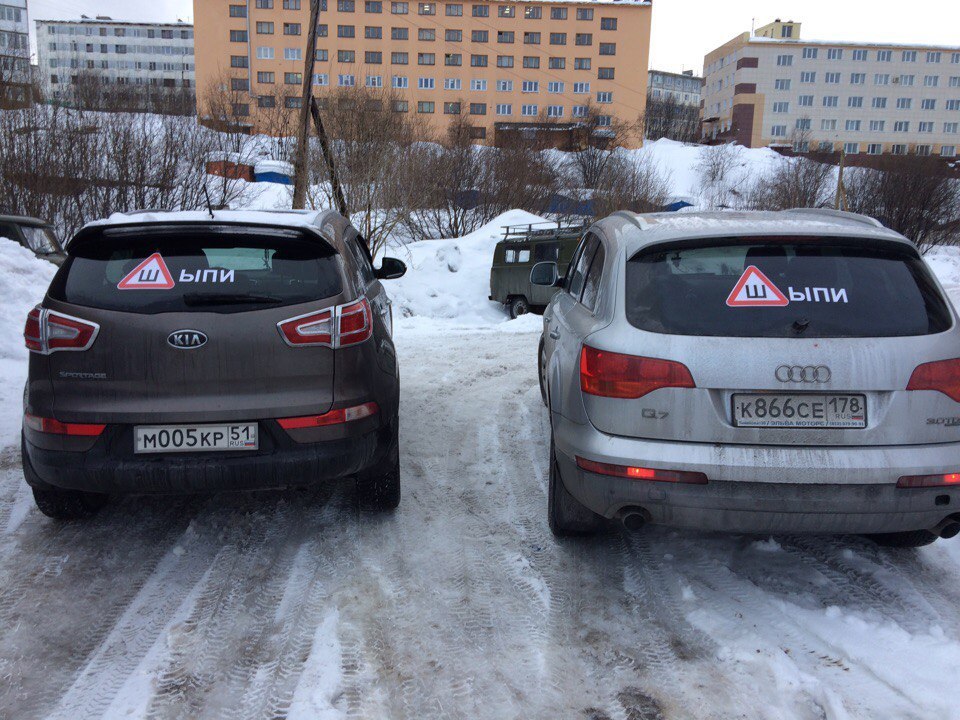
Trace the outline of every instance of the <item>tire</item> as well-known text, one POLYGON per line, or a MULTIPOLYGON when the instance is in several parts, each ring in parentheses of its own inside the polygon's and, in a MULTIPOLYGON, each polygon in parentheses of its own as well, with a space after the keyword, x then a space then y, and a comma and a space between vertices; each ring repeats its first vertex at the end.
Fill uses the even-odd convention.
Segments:
POLYGON ((548 490, 548 524, 555 537, 587 536, 596 534, 604 526, 604 519, 576 500, 566 489, 560 477, 557 465, 554 442, 551 433, 550 456, 550 468, 548 490))
POLYGON ((36 505, 43 514, 54 519, 64 521, 79 520, 93 516, 108 502, 108 496, 101 494, 70 490, 32 488, 36 505))
POLYGON ((877 544, 884 547, 899 548, 917 548, 932 544, 939 538, 936 535, 926 530, 918 530, 916 531, 910 531, 880 534, 868 535, 867 537, 877 544))
POLYGON ((547 396, 547 392, 545 380, 545 365, 544 342, 542 338, 541 338, 538 351, 538 377, 542 400, 544 405, 548 405, 547 396))
POLYGON ((377 511, 387 511, 395 509, 399 504, 401 497, 401 490, 398 440, 395 438, 391 449, 381 466, 361 473, 357 477, 357 497, 360 508, 377 511))
POLYGON ((509 304, 509 311, 511 319, 515 319, 522 315, 528 314, 530 310, 529 304, 525 297, 516 297, 511 300, 509 304))

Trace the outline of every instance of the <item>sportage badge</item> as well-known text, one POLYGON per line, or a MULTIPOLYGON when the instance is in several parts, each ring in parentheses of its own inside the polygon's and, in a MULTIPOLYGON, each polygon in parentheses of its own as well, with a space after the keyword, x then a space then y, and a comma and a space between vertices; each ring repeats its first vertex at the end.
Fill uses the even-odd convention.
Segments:
POLYGON ((797 366, 781 365, 775 369, 775 376, 778 381, 783 382, 808 383, 825 383, 830 381, 831 377, 831 372, 828 366, 797 366))
POLYGON ((167 340, 168 344, 173 347, 179 349, 193 349, 201 347, 206 344, 208 339, 205 333, 197 330, 191 330, 187 329, 175 331, 169 334, 167 340))

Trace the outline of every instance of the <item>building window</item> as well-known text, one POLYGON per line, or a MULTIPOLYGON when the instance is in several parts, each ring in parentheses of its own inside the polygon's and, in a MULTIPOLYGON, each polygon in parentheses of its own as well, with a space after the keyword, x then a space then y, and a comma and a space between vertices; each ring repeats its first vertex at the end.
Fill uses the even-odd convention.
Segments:
POLYGON ((447 4, 445 8, 445 12, 446 16, 459 17, 463 15, 463 4, 447 4))
POLYGON ((602 104, 608 104, 613 102, 613 96, 612 92, 608 91, 598 91, 596 97, 597 103, 602 104))
POLYGON ((527 5, 524 10, 524 19, 541 19, 542 15, 542 7, 535 5, 527 5))
POLYGON ((418 40, 425 42, 431 42, 435 41, 435 30, 431 28, 430 29, 422 28, 418 30, 418 40))
POLYGON ((594 10, 590 8, 578 8, 576 14, 576 19, 579 21, 592 21, 594 18, 594 10))
POLYGON ((364 33, 366 39, 382 39, 382 27, 376 26, 366 26, 365 29, 365 35, 364 33))
POLYGON ((408 28, 402 27, 393 27, 391 30, 391 40, 402 40, 404 41, 409 39, 409 32, 408 28))
POLYGON ((500 5, 498 8, 498 16, 511 18, 515 17, 515 7, 511 5, 500 5))
POLYGON ((328 24, 318 24, 317 31, 318 37, 328 37, 328 24))
POLYGON ((537 45, 541 43, 541 33, 537 32, 524 32, 523 36, 523 40, 524 44, 530 44, 537 45))
POLYGON ((588 46, 592 45, 592 33, 576 33, 575 36, 575 45, 580 46, 588 46))
POLYGON ((522 81, 521 91, 524 93, 539 93, 539 81, 522 81))
POLYGON ((249 91, 249 81, 245 78, 231 78, 231 91, 249 91))
POLYGON ((573 85, 573 90, 574 94, 590 94, 590 82, 574 82, 573 85))
POLYGON ((408 53, 404 52, 392 52, 391 55, 391 64, 402 65, 408 65, 408 53))
POLYGON ((853 155, 859 154, 859 143, 852 142, 848 142, 844 144, 844 151, 846 154, 853 155))
POLYGON ((916 145, 916 154, 919 156, 923 156, 925 157, 931 154, 931 145, 916 145))
POLYGON ((462 84, 461 79, 457 78, 446 78, 444 81, 444 90, 453 91, 460 91, 462 88, 462 84))
POLYGON ((313 84, 320 86, 325 87, 329 85, 329 75, 325 73, 321 73, 319 74, 315 74, 313 78, 313 84))
POLYGON ((338 12, 351 13, 355 12, 355 0, 337 0, 337 8, 338 12))
POLYGON ((548 105, 547 108, 547 118, 559 118, 563 116, 563 111, 564 109, 562 105, 548 105))
POLYGON ((487 90, 487 81, 484 79, 471 79, 470 90, 473 91, 483 92, 487 90))
POLYGON ((509 44, 514 43, 515 33, 510 31, 498 31, 497 36, 497 42, 503 44, 509 44))
POLYGON ((837 131, 837 119, 825 119, 821 121, 821 131, 837 131))
POLYGON ((495 112, 499 116, 508 116, 512 114, 512 104, 497 104, 495 112))
POLYGON ((471 41, 477 43, 487 43, 489 36, 489 32, 485 30, 473 30, 471 34, 471 41))
POLYGON ((550 33, 549 37, 549 41, 551 45, 566 45, 567 39, 567 33, 550 33))
POLYGON ((568 16, 567 8, 563 7, 552 7, 551 10, 551 14, 550 16, 552 20, 566 20, 568 16))
POLYGON ((553 94, 562 94, 564 91, 564 83, 559 81, 549 81, 547 88, 547 92, 553 94))
POLYGON ((256 22, 256 30, 257 34, 266 35, 274 34, 274 22, 256 22))
POLYGON ((612 31, 617 30, 617 18, 613 17, 602 17, 600 26, 601 30, 608 30, 612 31))
POLYGON ((827 60, 841 60, 843 55, 843 50, 839 48, 830 48, 827 52, 827 60))
POLYGON ((874 97, 872 103, 872 107, 875 109, 886 109, 887 105, 887 97, 874 97))
POLYGON ((890 74, 881 74, 877 73, 879 74, 875 74, 874 84, 878 86, 884 86, 889 85, 890 79, 890 74))
POLYGON ((446 53, 444 57, 444 64, 447 66, 462 66, 462 55, 458 53, 446 53))
POLYGON ((818 53, 818 48, 805 47, 802 51, 802 59, 817 59, 818 53))
POLYGON ((871 120, 869 127, 871 132, 884 132, 885 128, 885 121, 881 120, 871 120))
POLYGON ((274 59, 274 47, 261 46, 256 49, 256 55, 257 59, 264 60, 270 60, 274 59))
POLYGON ((909 121, 896 121, 894 124, 894 132, 903 133, 909 132, 909 128, 910 124, 909 121))
POLYGON ((960 99, 951 99, 946 101, 946 109, 949 111, 955 111, 960 110, 960 99))
POLYGON ((283 34, 286 35, 297 36, 301 35, 301 23, 283 23, 283 34))
POLYGON ((275 73, 271 72, 259 71, 257 74, 257 82, 261 84, 275 84, 275 73))
POLYGON ((852 53, 852 59, 856 62, 860 62, 867 61, 868 57, 868 51, 865 49, 854 49, 852 53))
POLYGON ((302 73, 292 72, 288 72, 284 74, 284 83, 291 85, 302 85, 303 80, 302 77, 302 73))
POLYGON ((841 74, 838 72, 826 72, 825 75, 825 83, 830 84, 840 84, 841 74))
POLYGON ((892 62, 892 50, 878 50, 877 53, 877 62, 892 62))
POLYGON ((249 104, 243 103, 233 103, 232 106, 232 114, 236 117, 244 117, 249 116, 250 113, 249 104))
POLYGON ((845 123, 845 130, 848 132, 860 132, 861 128, 861 120, 851 120, 847 119, 845 123))
POLYGON ((575 58, 574 65, 574 70, 591 70, 591 58, 575 58))
POLYGON ((365 12, 372 14, 382 14, 382 4, 381 0, 365 0, 365 12))
POLYGON ((572 117, 586 117, 588 114, 589 106, 581 105, 575 105, 572 109, 572 117))
POLYGON ((800 75, 800 83, 805 84, 811 84, 816 82, 816 72, 812 71, 803 71, 800 75))
POLYGON ((489 17, 489 5, 480 5, 474 4, 472 7, 472 17, 489 17))
POLYGON ((284 48, 284 60, 302 61, 302 48, 284 48))
POLYGON ((409 81, 407 77, 403 76, 396 76, 396 75, 392 77, 392 87, 395 89, 405 89, 409 88, 409 81))
POLYGON ((230 30, 229 34, 231 42, 246 43, 247 41, 247 32, 244 30, 230 30))
POLYGON ((461 111, 461 104, 458 102, 444 102, 443 110, 444 114, 460 115, 461 111))
POLYGON ((409 112, 409 102, 405 100, 396 100, 393 104, 393 108, 394 112, 403 113, 409 112))
POLYGON ((823 96, 823 107, 838 107, 838 96, 823 96))
POLYGON ((430 101, 419 101, 417 104, 417 112, 421 114, 432 114, 435 110, 435 106, 434 102, 430 101))
POLYGON ((532 56, 523 56, 523 67, 529 69, 538 69, 540 66, 540 58, 532 56))
POLYGON ((605 80, 613 80, 615 77, 615 69, 611 67, 599 67, 598 70, 598 79, 605 80))
POLYGON ((791 88, 791 79, 776 79, 775 82, 775 90, 782 91, 789 91, 791 88))
POLYGON ((436 7, 435 3, 425 3, 421 2, 418 6, 418 14, 425 16, 432 16, 436 14, 436 7))
POLYGON ((926 87, 935 88, 939 86, 939 76, 933 75, 929 75, 924 77, 924 86, 926 87))
POLYGON ((848 107, 853 108, 863 108, 863 96, 852 96, 848 98, 848 107))
POLYGON ((473 54, 471 57, 471 67, 486 67, 488 63, 486 55, 480 55, 473 54))
POLYGON ((338 77, 338 85, 341 87, 355 87, 355 76, 351 74, 339 74, 338 77))
POLYGON ((355 51, 351 50, 338 50, 338 62, 343 63, 355 63, 355 51))
POLYGON ((355 38, 355 27, 352 25, 338 25, 338 38, 355 38))
POLYGON ((513 56, 497 56, 497 67, 506 68, 510 68, 514 67, 514 60, 513 56))
POLYGON ((444 38, 446 42, 462 42, 462 30, 453 30, 447 29, 445 32, 444 38))
POLYGON ((798 97, 798 106, 803 107, 813 107, 814 95, 802 95, 798 97))
POLYGON ((486 110, 487 106, 483 103, 470 103, 470 109, 469 111, 471 115, 486 115, 486 110))
POLYGON ((922 99, 921 104, 921 109, 923 110, 932 111, 936 109, 936 99, 922 99))
POLYGON ((940 153, 941 157, 952 158, 956 156, 956 146, 952 145, 942 145, 940 153))
POLYGON ((249 63, 248 58, 245 54, 241 56, 231 56, 231 68, 249 68, 249 63))
POLYGON ((428 77, 419 77, 418 80, 418 89, 423 90, 431 90, 435 89, 435 79, 428 77))
POLYGON ((900 75, 900 84, 904 86, 908 86, 909 87, 914 85, 915 76, 911 75, 900 75))
POLYGON ((776 114, 784 114, 789 113, 789 102, 774 102, 773 105, 772 112, 776 114))
POLYGON ((867 154, 872 155, 878 155, 882 154, 882 144, 876 143, 872 143, 867 145, 867 154))
POLYGON ((865 84, 866 74, 864 73, 851 73, 850 83, 854 85, 861 85, 865 84))
POLYGON ((787 125, 775 125, 771 127, 771 136, 775 138, 779 138, 786 137, 787 133, 787 125))
POLYGON ((599 54, 602 56, 612 56, 616 54, 616 43, 599 43, 599 54))
POLYGON ((263 108, 272 108, 276 107, 276 98, 270 94, 266 96, 261 96, 257 98, 257 103, 258 107, 263 108))
POLYGON ((496 85, 496 90, 499 92, 513 92, 513 80, 497 80, 496 85))
POLYGON ((798 118, 795 124, 795 128, 802 131, 811 130, 812 122, 810 118, 798 118))
POLYGON ((958 134, 960 131, 960 123, 956 122, 948 122, 944 124, 944 134, 958 134))
POLYGON ((391 13, 399 15, 406 15, 409 11, 409 7, 407 2, 391 2, 391 13))
POLYGON ((538 105, 525 104, 521 106, 521 115, 529 117, 538 115, 538 105))
POLYGON ((777 66, 786 67, 792 66, 793 62, 793 55, 787 54, 782 55, 778 55, 777 60, 777 66))
POLYGON ((894 144, 891 148, 891 153, 895 155, 903 155, 907 154, 907 146, 904 144, 894 144))
POLYGON ((902 110, 907 110, 911 109, 912 105, 912 98, 898 98, 896 108, 902 110))
MULTIPOLYGON (((229 16, 236 18, 247 18, 247 9, 245 5, 230 5, 229 10, 229 16)), ((2 10, 2 6, 0 6, 0 10, 2 10)))
POLYGON ((930 51, 926 53, 926 62, 929 63, 940 64, 942 57, 942 53, 938 51, 930 51))
POLYGON ((932 133, 934 129, 934 123, 927 121, 921 121, 919 124, 918 131, 921 133, 932 133))
POLYGON ((371 65, 375 64, 377 65, 382 64, 382 52, 378 51, 365 51, 365 63, 371 65))

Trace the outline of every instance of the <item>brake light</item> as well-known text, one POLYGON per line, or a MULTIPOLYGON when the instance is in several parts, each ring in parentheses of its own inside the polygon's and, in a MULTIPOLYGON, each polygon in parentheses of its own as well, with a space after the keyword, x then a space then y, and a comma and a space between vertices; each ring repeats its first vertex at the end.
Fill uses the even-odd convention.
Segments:
POLYGON ((278 323, 278 330, 286 343, 294 347, 305 346, 324 346, 336 349, 356 345, 372 337, 372 316, 369 303, 365 297, 357 301, 321 311, 291 318, 278 323))
POLYGON ((378 405, 373 401, 362 405, 332 410, 322 415, 303 416, 299 417, 283 418, 277 420, 278 424, 285 430, 299 429, 330 426, 355 421, 376 415, 379 410, 378 405))
POLYGON ((25 345, 30 351, 42 354, 48 354, 58 351, 85 351, 91 347, 99 332, 99 325, 95 323, 37 306, 27 316, 24 332, 25 345))
POLYGON ((690 388, 696 387, 690 372, 686 366, 678 362, 666 360, 628 355, 599 350, 585 345, 582 349, 580 361, 580 383, 582 392, 592 395, 625 399, 637 399, 657 389, 667 387, 690 388))
POLYGON ((693 484, 708 484, 708 479, 704 473, 656 469, 605 463, 590 460, 577 456, 576 460, 578 467, 585 471, 604 475, 638 480, 693 484))
POLYGON ((913 372, 907 386, 906 390, 931 390, 938 391, 946 395, 956 402, 960 402, 960 358, 920 364, 913 372))
POLYGON ((52 418, 44 418, 24 413, 24 424, 31 429, 41 433, 74 436, 98 436, 102 433, 106 426, 102 424, 65 423, 52 418))
POLYGON ((949 473, 945 474, 938 474, 900 477, 897 483, 897 487, 902 488, 918 488, 929 487, 960 486, 960 473, 949 473))

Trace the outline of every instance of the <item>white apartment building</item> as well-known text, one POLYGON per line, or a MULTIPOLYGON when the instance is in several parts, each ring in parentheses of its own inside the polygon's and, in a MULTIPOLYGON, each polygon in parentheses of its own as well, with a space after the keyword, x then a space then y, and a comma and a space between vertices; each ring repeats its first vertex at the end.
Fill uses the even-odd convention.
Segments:
POLYGON ((18 106, 30 101, 29 31, 27 0, 0 0, 0 107, 18 106))
POLYGON ((800 40, 800 23, 776 21, 751 33, 746 32, 705 56, 703 130, 705 137, 730 139, 748 147, 793 145, 797 151, 845 151, 849 154, 910 154, 955 157, 960 146, 960 47, 800 40))
POLYGON ((663 100, 672 99, 678 103, 698 107, 700 107, 703 79, 693 75, 693 71, 685 71, 681 73, 674 73, 656 70, 650 70, 648 74, 648 95, 655 100, 663 100))
POLYGON ((143 23, 116 21, 107 16, 83 17, 78 21, 36 20, 38 59, 44 93, 50 101, 67 100, 71 97, 70 87, 84 77, 94 77, 105 88, 123 86, 145 97, 164 89, 187 89, 192 93, 195 86, 194 43, 194 27, 186 23, 143 23))

